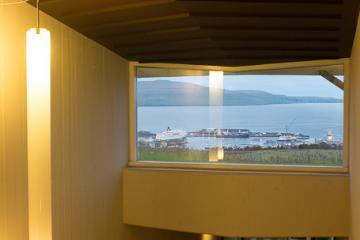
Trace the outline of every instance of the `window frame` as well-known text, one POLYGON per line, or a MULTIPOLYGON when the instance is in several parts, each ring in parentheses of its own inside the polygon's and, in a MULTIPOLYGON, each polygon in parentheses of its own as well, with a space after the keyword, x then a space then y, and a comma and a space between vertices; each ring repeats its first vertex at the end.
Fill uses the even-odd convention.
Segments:
POLYGON ((129 88, 129 158, 128 167, 146 167, 159 168, 207 170, 222 170, 272 172, 293 172, 316 173, 349 173, 349 94, 349 89, 350 85, 349 76, 349 58, 342 58, 344 59, 306 61, 257 65, 247 66, 231 67, 181 64, 155 63, 147 63, 129 62, 129 76, 128 80, 129 88), (190 70, 221 71, 242 72, 268 70, 277 70, 294 68, 327 66, 325 65, 343 65, 344 77, 344 81, 343 124, 343 166, 330 166, 278 165, 252 164, 200 163, 165 162, 153 161, 137 161, 137 108, 136 83, 137 85, 136 70, 138 67, 159 68, 184 69, 190 70))

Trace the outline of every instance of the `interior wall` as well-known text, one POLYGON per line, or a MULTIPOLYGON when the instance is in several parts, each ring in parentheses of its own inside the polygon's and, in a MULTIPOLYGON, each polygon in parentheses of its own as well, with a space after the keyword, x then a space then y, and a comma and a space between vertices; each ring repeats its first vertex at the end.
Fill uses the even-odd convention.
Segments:
POLYGON ((25 59, 25 30, 32 22, 25 24, 22 19, 11 15, 10 11, 14 13, 15 7, 6 7, 0 6, 0 239, 19 240, 28 239, 27 188, 27 153, 26 102, 25 59), (17 25, 18 21, 22 24, 17 25))
POLYGON ((358 24, 350 61, 350 76, 351 80, 350 91, 350 132, 351 130, 350 139, 350 164, 351 202, 352 228, 352 239, 356 240, 360 240, 360 150, 359 146, 360 140, 360 129, 359 125, 360 117, 360 111, 359 107, 360 99, 360 35, 360 17, 358 23, 358 24))
POLYGON ((349 195, 349 179, 347 175, 323 174, 267 173, 229 171, 161 170, 157 169, 127 168, 124 175, 124 222, 129 224, 173 230, 200 233, 208 233, 220 236, 263 237, 329 237, 333 236, 342 237, 349 236, 350 226, 349 208, 350 202, 349 195))
POLYGON ((52 116, 52 150, 53 224, 54 240, 71 239, 119 239, 122 234, 120 226, 121 222, 121 169, 126 165, 127 155, 127 134, 125 130, 127 126, 127 118, 124 114, 127 110, 127 62, 123 59, 65 26, 52 21, 46 21, 45 25, 52 30, 53 57, 52 116), (58 38, 56 33, 60 33, 58 38))
MULTIPOLYGON (((52 208, 53 240, 101 240, 140 239, 145 240, 160 239, 189 239, 195 235, 137 227, 126 226, 122 222, 122 171, 128 160, 128 62, 106 49, 50 17, 41 14, 41 24, 51 31, 52 47, 52 189, 52 208)), ((27 4, 8 6, 0 6, 0 239, 13 240, 24 240, 28 238, 27 193, 26 102, 25 33, 30 27, 34 27, 36 22, 36 13, 34 8, 27 4)))

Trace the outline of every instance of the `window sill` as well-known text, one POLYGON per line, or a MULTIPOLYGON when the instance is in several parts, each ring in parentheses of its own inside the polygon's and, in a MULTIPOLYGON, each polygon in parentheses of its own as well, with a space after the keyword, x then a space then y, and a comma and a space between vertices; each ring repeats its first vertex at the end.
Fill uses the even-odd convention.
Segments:
POLYGON ((292 173, 333 174, 348 174, 349 169, 344 167, 320 166, 300 166, 278 165, 251 165, 237 164, 239 165, 232 164, 216 163, 218 164, 200 163, 187 163, 171 162, 141 161, 131 161, 127 164, 130 167, 151 168, 175 170, 197 170, 220 171, 233 171, 256 172, 279 173, 292 173))

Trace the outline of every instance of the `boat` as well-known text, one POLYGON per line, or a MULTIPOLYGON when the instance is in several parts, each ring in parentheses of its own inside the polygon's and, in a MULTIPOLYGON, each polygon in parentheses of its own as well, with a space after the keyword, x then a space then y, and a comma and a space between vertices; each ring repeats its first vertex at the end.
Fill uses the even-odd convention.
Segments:
POLYGON ((175 146, 181 146, 185 144, 186 144, 187 131, 176 129, 173 130, 168 127, 167 130, 156 134, 155 140, 160 143, 161 148, 162 147, 175 146))
POLYGON ((283 133, 278 137, 277 142, 278 144, 282 146, 296 146, 304 144, 308 144, 312 142, 312 141, 309 136, 302 134, 296 133, 298 134, 288 133, 283 133))
POLYGON ((287 134, 283 134, 285 135, 281 135, 279 136, 277 141, 280 142, 293 142, 297 140, 296 136, 287 134))

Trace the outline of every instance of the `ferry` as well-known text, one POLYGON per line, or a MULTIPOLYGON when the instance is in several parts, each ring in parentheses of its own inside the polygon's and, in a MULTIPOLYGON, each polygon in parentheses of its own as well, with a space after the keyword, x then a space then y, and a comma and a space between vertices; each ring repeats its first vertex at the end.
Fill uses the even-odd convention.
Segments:
POLYGON ((277 141, 280 142, 293 142, 297 141, 297 137, 293 135, 285 134, 283 135, 281 135, 279 136, 277 141))
POLYGON ((182 146, 186 144, 187 131, 176 129, 172 130, 169 126, 167 129, 167 130, 156 134, 155 141, 159 143, 160 147, 166 147, 175 146, 173 147, 182 146))
POLYGON ((298 145, 305 144, 309 142, 310 138, 309 136, 301 134, 286 133, 282 133, 278 138, 277 141, 279 145, 293 146, 298 145))

